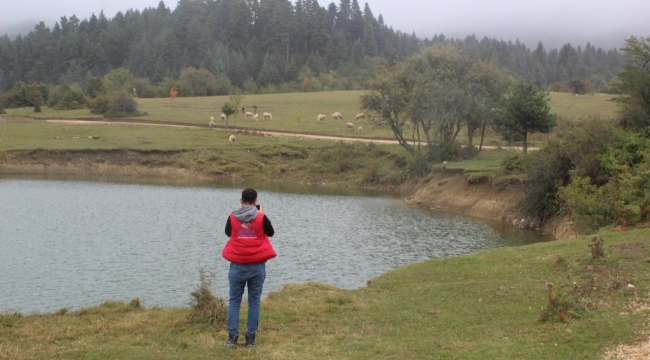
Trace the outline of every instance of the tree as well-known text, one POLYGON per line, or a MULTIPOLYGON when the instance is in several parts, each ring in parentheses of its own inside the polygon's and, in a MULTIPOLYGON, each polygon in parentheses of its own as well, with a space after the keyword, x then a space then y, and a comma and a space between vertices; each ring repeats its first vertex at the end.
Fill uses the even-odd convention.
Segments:
POLYGON ((509 95, 504 98, 501 104, 500 113, 496 118, 494 124, 494 128, 502 137, 505 141, 523 141, 523 151, 527 153, 528 143, 528 134, 537 132, 548 133, 557 123, 556 115, 550 113, 550 107, 548 104, 548 93, 540 89, 532 82, 517 81, 512 87, 509 95))
POLYGON ((103 81, 107 93, 115 91, 126 91, 132 88, 132 84, 134 80, 134 76, 127 69, 123 68, 118 68, 113 70, 104 76, 103 81))
MULTIPOLYGON (((244 98, 239 88, 235 86, 234 90, 230 91, 229 94, 229 98, 230 102, 229 102, 235 110, 240 108, 242 102, 244 98)), ((238 115, 238 111, 235 111, 234 116, 234 123, 236 123, 236 119, 238 115)))
POLYGON ((394 70, 388 70, 373 81, 370 87, 370 92, 365 94, 360 97, 361 108, 371 114, 383 119, 393 132, 399 144, 411 154, 415 155, 415 147, 409 143, 403 132, 405 122, 406 114, 410 99, 410 94, 415 84, 413 79, 409 72, 402 69, 403 64, 397 64, 394 70))
POLYGON ((468 102, 465 121, 467 130, 468 142, 469 148, 473 147, 473 139, 475 132, 481 128, 479 151, 482 150, 486 126, 491 122, 494 117, 495 113, 493 109, 497 107, 508 87, 510 82, 504 71, 493 65, 482 61, 474 63, 465 77, 464 87, 467 94, 468 102))
POLYGON ((226 115, 226 129, 228 126, 229 117, 237 112, 237 108, 230 102, 226 102, 221 108, 222 113, 226 115))
POLYGON ((614 99, 621 109, 621 126, 637 130, 650 129, 650 37, 644 38, 636 38, 634 36, 626 40, 626 44, 623 50, 628 61, 621 72, 617 76, 620 81, 616 86, 622 95, 618 96, 614 99))
POLYGON ((44 101, 43 97, 41 93, 37 88, 33 87, 31 87, 25 94, 26 97, 29 101, 34 107, 34 112, 41 112, 41 107, 44 103, 44 101))
POLYGON ((215 84, 216 78, 211 72, 205 69, 197 69, 190 67, 182 70, 179 79, 188 89, 187 90, 188 96, 210 96, 215 95, 215 84))

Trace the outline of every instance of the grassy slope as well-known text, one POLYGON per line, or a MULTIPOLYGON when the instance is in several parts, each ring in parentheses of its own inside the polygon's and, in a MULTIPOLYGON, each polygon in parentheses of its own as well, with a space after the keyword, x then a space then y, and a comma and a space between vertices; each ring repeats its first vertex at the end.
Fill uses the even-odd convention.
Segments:
POLYGON ((11 172, 20 171, 23 163, 32 170, 35 166, 50 166, 45 171, 74 174, 103 174, 107 172, 106 166, 112 165, 124 168, 133 167, 133 174, 139 174, 142 167, 154 170, 164 168, 178 168, 189 173, 226 180, 235 179, 305 183, 324 182, 331 186, 358 186, 369 174, 372 178, 363 185, 377 185, 383 188, 400 184, 404 178, 404 171, 396 165, 396 158, 404 158, 408 154, 398 145, 373 145, 262 136, 238 132, 236 143, 230 143, 227 139, 230 132, 200 128, 171 128, 165 127, 98 125, 73 125, 43 122, 38 120, 11 120, 0 126, 0 173, 11 167, 11 172), (100 134, 99 140, 88 139, 92 134, 100 134))
MULTIPOLYGON (((123 358, 160 359, 245 358, 312 359, 333 358, 550 358, 593 359, 610 345, 634 340, 634 331, 642 328, 647 311, 634 312, 630 306, 633 300, 647 302, 650 253, 643 242, 649 236, 647 228, 623 233, 605 233, 607 259, 590 264, 586 238, 514 248, 491 250, 472 255, 417 263, 380 276, 367 288, 345 291, 321 284, 295 284, 270 295, 264 303, 259 349, 231 352, 222 345, 226 335, 224 326, 191 325, 186 321, 189 309, 134 309, 125 304, 108 303, 99 307, 64 315, 0 315, 0 358, 87 358, 100 359, 123 358), (552 282, 565 291, 573 280, 584 286, 595 276, 597 287, 581 300, 595 306, 578 320, 562 323, 539 323, 535 321, 546 302, 544 283, 552 282), (622 291, 628 281, 636 285, 638 298, 622 291), (558 254, 567 260, 565 265, 556 263, 558 254)), ((307 176, 322 173, 345 182, 358 182, 364 171, 350 172, 349 168, 364 169, 373 163, 388 163, 403 151, 397 146, 380 147, 386 157, 373 158, 378 152, 328 142, 281 139, 239 134, 237 144, 226 143, 228 132, 202 129, 157 129, 144 127, 76 126, 9 119, 8 124, 0 124, 0 150, 44 148, 55 151, 117 149, 146 150, 184 150, 182 165, 199 167, 209 173, 251 170, 269 175, 281 174, 281 168, 307 176), (324 164, 314 167, 310 159, 318 156, 324 164), (363 159, 365 164, 355 165, 349 159, 363 159), (86 139, 91 134, 101 134, 100 140, 86 139)), ((142 110, 149 112, 151 118, 173 113, 173 121, 201 123, 211 115, 210 101, 217 103, 225 98, 178 99, 171 105, 168 100, 141 100, 142 110), (198 101, 186 108, 179 100, 198 101)), ((296 104, 283 103, 293 94, 260 96, 257 105, 281 103, 268 126, 292 128, 296 123, 282 122, 282 113, 297 120, 294 107, 305 113, 314 107, 301 96, 325 99, 336 94, 299 94, 296 104), (290 107, 294 113, 282 111, 290 107)), ((593 104, 572 102, 589 98, 553 94, 552 107, 559 96, 568 109, 597 107, 593 104)), ((485 154, 471 166, 478 170, 493 167, 499 156, 485 154)), ((64 114, 47 110, 37 116, 50 117, 88 117, 74 112, 64 114)), ((353 98, 354 92, 341 92, 339 103, 353 98)), ((337 111, 355 113, 353 105, 337 111)), ((247 95, 246 104, 259 98, 247 95)), ((331 121, 326 126, 342 125, 331 121)), ((24 108, 25 115, 35 115, 24 108)))
MULTIPOLYGON (((358 100, 363 91, 335 91, 333 92, 275 94, 267 95, 245 95, 242 105, 247 107, 258 106, 258 113, 269 112, 273 113, 273 121, 255 121, 244 119, 242 113, 238 114, 235 124, 239 127, 262 130, 272 130, 341 136, 357 136, 377 138, 394 138, 389 129, 376 127, 368 121, 354 121, 354 115, 360 112, 358 100), (346 129, 345 124, 350 121, 365 128, 361 134, 346 129), (341 121, 331 121, 328 116, 336 111, 341 112, 345 118, 341 121), (317 114, 325 114, 329 119, 323 124, 316 122, 317 114)), ((215 118, 218 125, 225 125, 219 119, 221 105, 229 100, 227 96, 214 97, 178 98, 172 102, 167 99, 139 99, 139 110, 149 114, 137 119, 194 124, 207 125, 211 116, 215 118)), ((610 100, 611 96, 603 94, 579 96, 563 93, 551 93, 550 100, 551 109, 565 122, 575 121, 589 117, 613 118, 616 107, 610 100)), ((42 113, 36 113, 30 108, 6 110, 9 115, 19 115, 37 118, 101 118, 91 114, 88 109, 61 111, 54 110, 44 107, 42 113)), ((497 144, 502 143, 492 129, 487 129, 485 144, 497 144)), ((537 146, 547 140, 547 135, 535 134, 530 137, 531 146, 537 146)), ((463 130, 459 135, 460 142, 468 142, 463 130)), ((475 138, 473 143, 478 144, 480 138, 475 138)), ((230 125, 234 124, 231 118, 230 125)))
POLYGON ((109 359, 113 358, 162 359, 260 358, 269 359, 401 359, 405 358, 476 359, 593 359, 614 344, 633 341, 636 332, 643 327, 649 311, 638 305, 646 302, 650 281, 650 249, 646 241, 650 232, 647 228, 622 233, 606 232, 600 234, 605 240, 605 257, 591 262, 588 238, 485 251, 472 255, 419 262, 385 274, 372 280, 369 286, 355 290, 341 290, 330 286, 312 283, 289 285, 280 291, 270 294, 264 302, 258 349, 228 350, 223 344, 227 333, 224 326, 194 325, 187 322, 189 309, 135 309, 126 304, 107 303, 101 306, 63 315, 0 316, 0 357, 16 359, 39 358, 109 359), (547 303, 545 283, 551 282, 565 294, 573 281, 582 286, 580 301, 591 307, 578 318, 564 322, 540 323, 536 320, 547 303), (636 286, 636 294, 623 292, 628 281, 636 286), (567 261, 558 262, 558 255, 567 261))

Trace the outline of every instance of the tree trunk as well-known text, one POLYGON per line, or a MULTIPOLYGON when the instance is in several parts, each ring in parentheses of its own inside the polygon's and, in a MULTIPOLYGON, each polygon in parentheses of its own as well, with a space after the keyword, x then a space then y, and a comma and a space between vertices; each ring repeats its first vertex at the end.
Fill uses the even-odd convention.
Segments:
POLYGON ((528 133, 526 132, 524 132, 523 137, 523 152, 526 153, 527 153, 528 141, 527 136, 528 138, 528 133))
POLYGON ((487 121, 483 120, 482 128, 481 132, 481 136, 480 145, 478 151, 480 152, 482 149, 483 144, 484 140, 485 129, 486 127, 487 121))

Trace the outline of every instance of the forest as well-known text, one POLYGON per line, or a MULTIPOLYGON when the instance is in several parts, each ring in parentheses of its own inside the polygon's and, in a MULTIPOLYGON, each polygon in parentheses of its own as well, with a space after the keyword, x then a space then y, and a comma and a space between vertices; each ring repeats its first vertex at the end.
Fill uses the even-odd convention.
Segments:
POLYGON ((177 84, 180 96, 203 96, 227 94, 236 87, 247 93, 367 89, 371 81, 386 68, 420 52, 422 48, 437 44, 457 47, 464 55, 494 64, 506 70, 510 76, 533 81, 539 86, 553 91, 594 92, 610 92, 613 87, 609 84, 624 64, 623 57, 616 49, 601 49, 589 44, 575 47, 568 43, 558 49, 547 50, 540 41, 533 50, 522 43, 470 36, 463 39, 446 38, 443 34, 421 40, 415 33, 406 34, 384 23, 382 15, 375 16, 367 2, 362 10, 358 0, 343 0, 322 8, 316 0, 297 0, 294 5, 290 0, 179 0, 174 12, 161 1, 157 7, 119 12, 111 19, 101 13, 85 19, 62 16, 52 29, 39 22, 29 34, 11 39, 6 35, 0 38, 0 92, 10 91, 18 83, 42 83, 50 86, 71 85, 84 89, 113 70, 124 69, 133 76, 132 85, 137 88, 139 97, 166 97, 170 88, 177 84))

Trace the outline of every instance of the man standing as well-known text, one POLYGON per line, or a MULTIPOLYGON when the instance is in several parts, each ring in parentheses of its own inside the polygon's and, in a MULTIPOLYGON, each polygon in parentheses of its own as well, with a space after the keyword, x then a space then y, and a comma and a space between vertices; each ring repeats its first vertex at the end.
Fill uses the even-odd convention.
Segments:
POLYGON ((242 196, 240 200, 242 207, 232 212, 227 221, 225 229, 226 235, 230 237, 222 252, 222 256, 230 262, 229 278, 228 339, 225 344, 230 348, 236 348, 239 333, 238 329, 240 308, 245 286, 248 288, 248 312, 247 329, 245 334, 246 342, 246 347, 256 347, 255 335, 258 328, 260 315, 260 303, 265 276, 265 264, 267 260, 274 258, 276 254, 268 238, 274 236, 274 230, 270 221, 264 213, 261 205, 257 204, 257 191, 251 188, 247 188, 242 191, 242 196))

